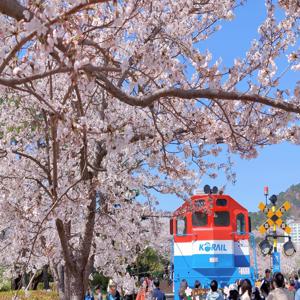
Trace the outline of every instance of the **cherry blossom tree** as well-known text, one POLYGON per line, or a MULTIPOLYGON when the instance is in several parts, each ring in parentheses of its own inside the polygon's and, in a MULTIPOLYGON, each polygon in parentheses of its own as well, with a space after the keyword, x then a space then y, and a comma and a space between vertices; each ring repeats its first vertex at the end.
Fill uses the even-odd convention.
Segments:
MULTIPOLYGON (((300 52, 295 47, 299 33, 299 19, 300 9, 297 0, 275 2, 266 0, 266 19, 258 29, 261 38, 253 41, 244 58, 236 58, 231 66, 224 66, 220 59, 214 60, 209 49, 201 50, 199 46, 220 29, 220 22, 232 21, 237 7, 247 4, 243 1, 223 0, 176 1, 158 0, 145 1, 71 0, 36 1, 26 0, 1 0, 0 5, 1 20, 0 39, 0 93, 1 97, 0 170, 1 182, 0 229, 11 231, 10 238, 1 243, 1 253, 9 251, 13 263, 32 268, 51 262, 53 269, 63 263, 65 271, 64 299, 81 300, 93 265, 104 268, 119 276, 113 268, 119 264, 121 273, 137 251, 131 249, 134 240, 138 246, 150 239, 141 233, 143 209, 129 201, 132 191, 139 190, 150 206, 155 200, 153 192, 170 193, 186 198, 198 184, 201 176, 217 166, 206 160, 208 155, 217 155, 221 150, 217 143, 226 143, 230 152, 236 152, 247 158, 256 157, 256 147, 285 140, 299 143, 300 86, 298 82, 290 91, 280 83, 286 73, 300 71, 300 52), (286 70, 280 72, 276 60, 286 55, 286 70), (285 14, 280 20, 277 15, 278 9, 285 14)), ((216 167, 225 168, 230 179, 230 163, 216 167)))

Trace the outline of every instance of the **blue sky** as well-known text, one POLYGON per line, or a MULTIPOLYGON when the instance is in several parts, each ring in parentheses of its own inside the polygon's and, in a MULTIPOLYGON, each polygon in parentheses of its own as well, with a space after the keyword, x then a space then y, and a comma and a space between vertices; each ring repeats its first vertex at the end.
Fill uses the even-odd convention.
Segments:
MULTIPOLYGON (((232 156, 235 164, 234 170, 237 174, 237 180, 235 184, 228 182, 221 173, 217 179, 203 178, 203 184, 198 188, 202 188, 206 184, 220 186, 226 185, 225 192, 230 195, 251 211, 256 211, 259 202, 264 201, 263 188, 265 185, 269 185, 270 194, 276 194, 287 189, 290 185, 300 183, 300 146, 294 145, 287 142, 279 145, 272 145, 259 150, 259 154, 258 158, 250 160, 241 159, 236 155, 232 156)), ((225 65, 230 65, 235 57, 244 57, 245 52, 248 49, 253 38, 258 38, 257 28, 263 21, 265 17, 265 8, 263 0, 250 0, 245 6, 238 8, 234 22, 223 22, 221 31, 215 34, 213 38, 208 40, 206 44, 200 45, 201 49, 207 47, 213 54, 214 60, 221 56, 225 65)), ((182 204, 182 200, 173 197, 169 195, 160 196, 160 209, 172 211, 182 204)), ((291 88, 299 75, 295 72, 290 72, 281 83, 287 88, 291 88)), ((279 68, 284 67, 285 59, 279 62, 279 68)))
MULTIPOLYGON (((206 184, 213 186, 215 185, 219 187, 225 185, 225 193, 230 195, 251 211, 256 211, 259 202, 265 200, 263 192, 264 186, 269 186, 269 191, 270 195, 279 193, 286 190, 290 185, 300 183, 300 146, 295 145, 288 143, 284 143, 277 145, 267 146, 259 151, 260 155, 255 159, 248 160, 242 159, 235 155, 232 157, 235 164, 234 169, 237 174, 237 179, 235 184, 227 181, 222 173, 214 180, 207 177, 203 177, 201 188, 206 184)), ((163 194, 160 198, 160 203, 159 208, 164 210, 173 211, 184 202, 173 196, 163 194)))

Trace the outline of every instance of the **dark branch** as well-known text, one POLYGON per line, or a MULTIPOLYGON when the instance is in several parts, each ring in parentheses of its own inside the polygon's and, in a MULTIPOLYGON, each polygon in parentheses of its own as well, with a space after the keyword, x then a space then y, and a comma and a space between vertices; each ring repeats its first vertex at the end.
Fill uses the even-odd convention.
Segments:
MULTIPOLYGON (((13 18, 19 21, 23 19, 25 19, 24 12, 27 9, 23 6, 16 0, 1 0, 0 3, 0 12, 3 14, 13 18)), ((30 19, 31 19, 33 15, 31 12, 30 15, 30 19)))
POLYGON ((219 89, 213 89, 209 88, 203 89, 191 89, 187 90, 179 88, 166 88, 160 89, 146 96, 137 97, 129 95, 113 84, 103 74, 95 74, 98 80, 97 83, 104 88, 113 96, 125 103, 132 106, 147 107, 152 105, 156 101, 162 98, 171 97, 185 99, 197 99, 201 98, 215 100, 213 99, 240 101, 259 103, 288 112, 300 113, 300 106, 280 100, 262 96, 255 94, 246 94, 232 91, 232 92, 219 89))

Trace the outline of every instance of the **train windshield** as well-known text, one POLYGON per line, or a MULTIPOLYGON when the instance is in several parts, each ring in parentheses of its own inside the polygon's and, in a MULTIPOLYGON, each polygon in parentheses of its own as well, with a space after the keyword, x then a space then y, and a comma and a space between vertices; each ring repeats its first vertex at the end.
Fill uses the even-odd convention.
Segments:
POLYGON ((230 216, 228 211, 216 211, 214 214, 214 225, 217 226, 229 226, 230 222, 230 216))
POLYGON ((192 226, 198 227, 205 226, 206 226, 208 222, 208 218, 206 213, 202 212, 193 212, 192 217, 192 226))

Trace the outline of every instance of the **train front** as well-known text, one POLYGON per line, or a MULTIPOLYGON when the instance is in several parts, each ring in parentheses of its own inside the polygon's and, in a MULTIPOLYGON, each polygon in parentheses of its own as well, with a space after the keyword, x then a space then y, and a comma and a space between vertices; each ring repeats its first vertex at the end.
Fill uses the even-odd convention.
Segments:
POLYGON ((173 237, 173 251, 174 275, 173 273, 175 299, 178 299, 178 294, 180 283, 183 279, 187 280, 190 287, 194 287, 195 280, 199 280, 203 287, 208 288, 210 281, 214 279, 218 281, 220 288, 233 283, 239 279, 249 278, 253 283, 254 277, 254 272, 252 267, 250 267, 250 256, 249 233, 250 222, 248 216, 248 211, 228 195, 214 194, 200 194, 194 196, 175 211, 174 216, 171 220, 170 224, 173 237))

